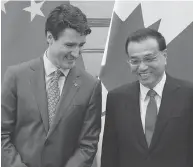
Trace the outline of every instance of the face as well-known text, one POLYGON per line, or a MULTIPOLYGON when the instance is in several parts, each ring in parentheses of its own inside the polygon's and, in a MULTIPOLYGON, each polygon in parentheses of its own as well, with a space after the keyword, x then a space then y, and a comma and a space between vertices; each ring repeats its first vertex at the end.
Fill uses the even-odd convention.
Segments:
POLYGON ((47 32, 47 41, 49 45, 47 55, 49 59, 56 67, 64 69, 70 69, 75 66, 76 59, 78 58, 82 51, 84 45, 86 41, 86 36, 81 34, 75 30, 70 28, 66 28, 60 35, 57 40, 55 40, 50 32, 47 32))
POLYGON ((139 42, 132 42, 128 44, 128 49, 130 64, 131 72, 136 75, 136 76, 140 83, 144 85, 146 87, 150 88, 150 89, 156 86, 162 78, 163 74, 165 70, 165 65, 167 64, 166 57, 167 59, 167 54, 165 50, 163 51, 159 51, 159 47, 157 42, 156 39, 150 38, 145 39, 139 42))

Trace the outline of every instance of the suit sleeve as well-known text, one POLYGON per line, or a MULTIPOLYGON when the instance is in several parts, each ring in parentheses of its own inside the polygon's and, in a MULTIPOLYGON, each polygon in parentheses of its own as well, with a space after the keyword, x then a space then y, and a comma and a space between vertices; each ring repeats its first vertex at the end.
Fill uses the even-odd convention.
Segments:
POLYGON ((4 80, 2 83, 2 89, 1 100, 2 98, 1 105, 1 122, 2 120, 1 127, 1 132, 2 160, 3 167, 26 167, 26 165, 22 162, 21 157, 17 151, 14 145, 11 141, 11 137, 14 131, 16 120, 17 105, 16 80, 14 74, 14 69, 9 67, 4 76, 4 80))
POLYGON ((190 118, 190 141, 189 139, 190 143, 190 157, 189 155, 190 163, 191 165, 189 166, 193 167, 193 86, 192 89, 191 103, 190 118))
POLYGON ((111 96, 112 95, 108 94, 107 99, 106 109, 105 124, 104 131, 102 148, 101 163, 101 167, 117 167, 119 166, 118 159, 118 151, 117 138, 115 124, 115 117, 113 114, 114 108, 114 104, 116 104, 116 102, 112 100, 111 96))
POLYGON ((99 139, 99 135, 101 130, 101 123, 102 95, 101 83, 98 81, 95 86, 95 88, 94 88, 88 105, 84 122, 79 139, 79 148, 76 150, 74 155, 70 158, 65 167, 91 167, 95 156, 97 151, 97 147, 99 139))

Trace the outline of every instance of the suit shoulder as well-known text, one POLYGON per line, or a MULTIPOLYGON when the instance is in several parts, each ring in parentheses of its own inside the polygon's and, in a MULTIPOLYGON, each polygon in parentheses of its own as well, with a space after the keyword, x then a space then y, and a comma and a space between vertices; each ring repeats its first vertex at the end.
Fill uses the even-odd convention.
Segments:
POLYGON ((110 91, 109 90, 109 94, 125 94, 127 91, 127 93, 132 92, 133 88, 137 85, 137 82, 131 82, 133 83, 128 83, 121 86, 119 86, 115 88, 110 91))
POLYGON ((181 87, 191 89, 193 90, 193 82, 192 82, 185 80, 179 79, 175 79, 176 83, 180 85, 181 87))
POLYGON ((29 66, 29 65, 33 63, 36 59, 33 59, 31 60, 17 64, 16 65, 8 66, 7 70, 12 71, 17 73, 20 72, 25 71, 29 66))
POLYGON ((180 79, 178 78, 173 78, 174 83, 179 86, 181 91, 185 94, 189 96, 189 95, 192 96, 193 99, 193 83, 189 81, 180 79))
POLYGON ((34 59, 24 62, 14 65, 10 66, 8 66, 5 72, 4 77, 4 78, 8 76, 19 78, 26 78, 23 76, 28 76, 30 69, 30 68, 33 64, 37 64, 37 60, 38 61, 40 62, 40 58, 35 58, 37 59, 34 59))
POLYGON ((101 81, 97 78, 93 76, 86 71, 82 69, 78 68, 77 69, 79 72, 81 76, 82 78, 83 76, 84 81, 89 82, 95 84, 93 83, 99 82, 101 81))

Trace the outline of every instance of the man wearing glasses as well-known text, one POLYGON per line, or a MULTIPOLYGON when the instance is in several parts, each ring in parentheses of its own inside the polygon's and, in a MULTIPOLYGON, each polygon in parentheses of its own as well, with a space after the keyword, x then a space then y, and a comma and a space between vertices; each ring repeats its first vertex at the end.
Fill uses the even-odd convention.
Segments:
POLYGON ((145 28, 137 31, 130 35, 127 39, 125 47, 128 56, 128 60, 132 73, 136 75, 138 81, 120 87, 109 92, 107 99, 105 128, 104 132, 101 167, 193 167, 193 84, 172 77, 165 72, 165 67, 167 63, 167 56, 165 38, 158 32, 149 28, 145 28))

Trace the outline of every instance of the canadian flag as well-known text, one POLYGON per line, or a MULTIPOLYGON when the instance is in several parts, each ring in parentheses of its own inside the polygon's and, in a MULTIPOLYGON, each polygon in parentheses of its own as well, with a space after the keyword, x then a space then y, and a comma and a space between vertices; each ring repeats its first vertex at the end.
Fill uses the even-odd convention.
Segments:
POLYGON ((103 84, 103 112, 102 123, 103 123, 101 136, 100 137, 99 147, 97 160, 100 167, 101 148, 102 146, 102 141, 105 119, 106 96, 109 90, 111 90, 126 83, 134 81, 134 77, 130 73, 128 65, 126 62, 127 56, 124 49, 127 36, 138 29, 145 27, 149 27, 157 30, 162 33, 166 40, 167 46, 168 58, 167 67, 166 71, 171 75, 175 77, 191 81, 193 81, 193 12, 193 2, 189 1, 140 1, 116 1, 114 7, 107 41, 103 58, 101 65, 100 78, 103 84))

